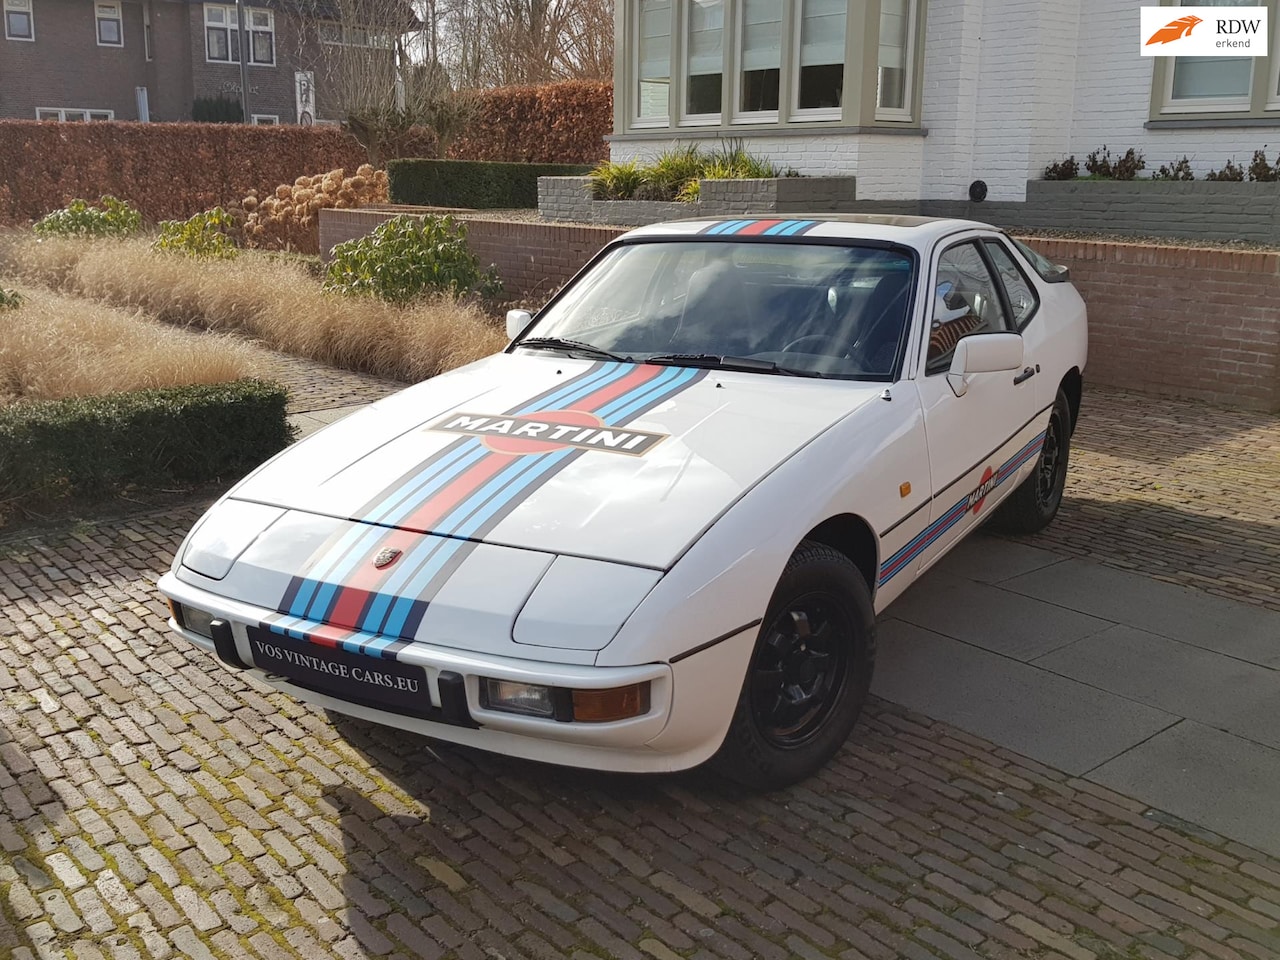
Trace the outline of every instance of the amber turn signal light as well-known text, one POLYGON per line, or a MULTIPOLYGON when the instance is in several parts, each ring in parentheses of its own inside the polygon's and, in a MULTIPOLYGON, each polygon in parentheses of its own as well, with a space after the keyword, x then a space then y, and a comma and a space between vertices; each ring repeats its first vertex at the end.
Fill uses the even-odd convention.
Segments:
POLYGON ((650 708, 650 686, 648 681, 621 687, 604 689, 574 689, 572 693, 574 722, 608 722, 626 719, 647 713, 650 708))

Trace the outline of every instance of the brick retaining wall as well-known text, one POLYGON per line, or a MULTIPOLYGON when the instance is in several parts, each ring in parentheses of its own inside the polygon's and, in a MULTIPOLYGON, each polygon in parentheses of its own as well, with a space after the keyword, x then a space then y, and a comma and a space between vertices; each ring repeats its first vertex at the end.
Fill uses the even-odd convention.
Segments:
MULTIPOLYGON (((1070 266, 1074 282, 1090 308, 1090 354, 1087 381, 1162 395, 1181 396, 1268 411, 1280 411, 1280 253, 1074 240, 1028 239, 1028 243, 1052 260, 1070 266)), ((472 219, 468 219, 469 244, 484 264, 495 263, 510 296, 533 299, 548 296, 569 278, 603 245, 624 231, 616 227, 472 219)), ((394 213, 388 210, 322 210, 320 224, 322 249, 366 232, 394 213)))

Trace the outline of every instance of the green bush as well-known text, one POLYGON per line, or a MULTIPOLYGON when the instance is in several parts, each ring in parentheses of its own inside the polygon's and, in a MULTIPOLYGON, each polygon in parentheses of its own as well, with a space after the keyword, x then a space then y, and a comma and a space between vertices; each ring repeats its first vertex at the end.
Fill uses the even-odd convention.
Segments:
POLYGON ((7 309, 16 309, 23 301, 23 296, 17 291, 0 288, 0 310, 7 309))
POLYGON ((153 486, 180 481, 194 482, 237 477, 285 447, 293 439, 286 415, 287 394, 283 386, 254 380, 242 380, 229 383, 158 389, 53 401, 22 401, 0 409, 0 502, 49 501, 74 496, 100 496, 126 484, 153 486))
POLYGON ((496 296, 501 289, 495 269, 481 270, 478 259, 467 248, 465 225, 447 217, 401 215, 383 222, 368 235, 335 245, 324 286, 326 290, 350 294, 371 294, 389 302, 403 304, 429 293, 447 293, 457 297, 474 291, 486 296, 496 296))
POLYGON ((200 259, 234 259, 238 254, 238 250, 229 232, 237 227, 233 217, 221 207, 216 207, 211 210, 199 213, 184 221, 171 220, 160 223, 160 235, 153 245, 153 249, 162 251, 181 252, 200 259))
POLYGON ((537 181, 540 176, 578 176, 587 174, 591 168, 583 165, 506 163, 425 159, 402 159, 388 161, 389 193, 391 203, 476 209, 531 208, 538 206, 537 181))
POLYGON ((74 199, 65 207, 47 214, 34 225, 35 232, 43 236, 91 237, 124 237, 136 233, 141 227, 141 214, 126 202, 105 194, 95 206, 82 199, 74 199))
POLYGON ((694 144, 667 150, 645 165, 634 160, 614 162, 606 161, 596 166, 590 173, 591 192, 596 199, 623 200, 629 199, 692 202, 700 199, 700 181, 711 179, 767 179, 795 175, 793 170, 785 174, 776 165, 748 153, 741 142, 734 140, 712 151, 704 151, 694 144))

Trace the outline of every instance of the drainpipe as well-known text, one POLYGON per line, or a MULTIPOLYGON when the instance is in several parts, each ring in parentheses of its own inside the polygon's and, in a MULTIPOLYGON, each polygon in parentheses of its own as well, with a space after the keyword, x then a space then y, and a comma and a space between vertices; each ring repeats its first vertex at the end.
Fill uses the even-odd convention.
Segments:
POLYGON ((242 122, 246 124, 251 122, 248 104, 248 61, 250 45, 250 38, 246 26, 246 20, 243 0, 237 0, 239 51, 241 82, 241 94, 242 122))

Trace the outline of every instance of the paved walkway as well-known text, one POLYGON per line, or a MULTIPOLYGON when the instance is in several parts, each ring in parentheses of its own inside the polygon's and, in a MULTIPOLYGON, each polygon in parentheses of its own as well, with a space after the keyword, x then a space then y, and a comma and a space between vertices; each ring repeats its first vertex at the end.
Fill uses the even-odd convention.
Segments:
MULTIPOLYGON (((1029 544, 978 537, 887 612, 876 701, 835 763, 807 784, 763 798, 745 795, 697 773, 663 779, 602 776, 506 760, 323 714, 255 684, 169 639, 153 585, 200 505, 0 546, 0 956, 100 958, 365 957, 874 958, 1280 958, 1280 852, 1263 816, 1277 794, 1275 679, 1280 660, 1277 457, 1280 419, 1092 392, 1077 442, 1076 469, 1060 523, 1029 544)), ((296 414, 324 420, 387 383, 325 382, 321 371, 291 363, 296 414)))
POLYGON ((827 957, 860 958, 1259 958, 1280 956, 1280 859, 1185 824, 1107 788, 878 699, 836 762, 811 782, 764 798, 745 795, 696 774, 664 779, 602 776, 501 759, 352 721, 338 721, 223 669, 211 657, 170 641, 153 585, 178 537, 199 512, 194 508, 6 547, 0 560, 0 850, 0 955, 17 958, 310 957, 749 958, 827 957))

